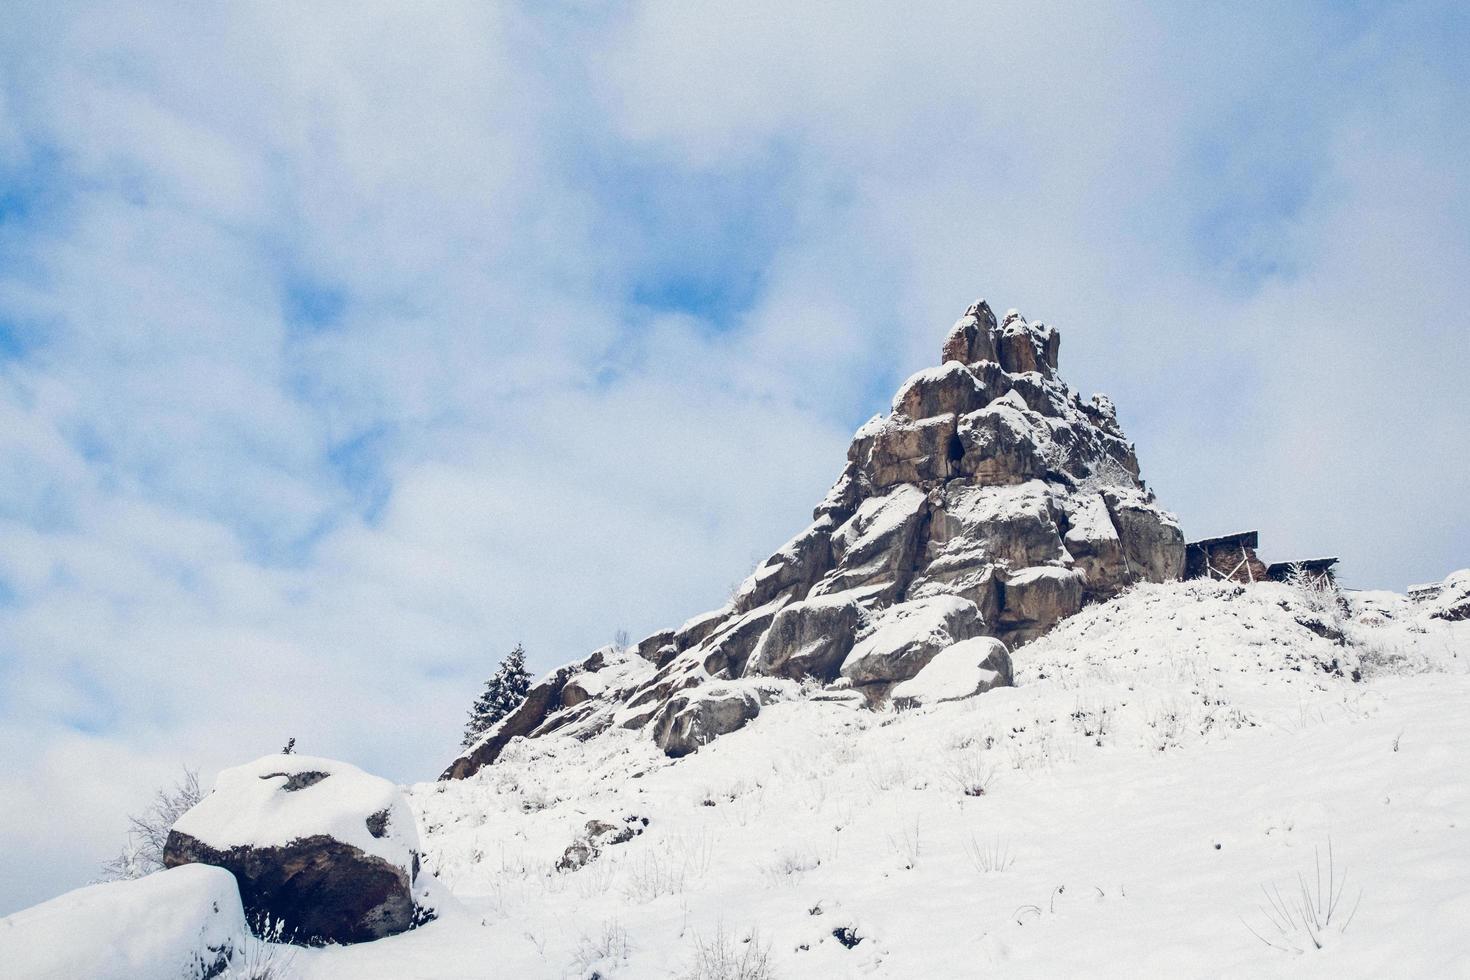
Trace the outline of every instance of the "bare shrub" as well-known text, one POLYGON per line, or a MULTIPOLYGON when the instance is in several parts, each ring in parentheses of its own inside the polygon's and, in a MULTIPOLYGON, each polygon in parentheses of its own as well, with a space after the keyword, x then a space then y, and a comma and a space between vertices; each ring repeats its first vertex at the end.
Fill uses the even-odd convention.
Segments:
POLYGON ((1307 948, 1321 949, 1331 934, 1342 934, 1352 922, 1362 898, 1361 888, 1349 909, 1342 901, 1346 885, 1346 868, 1338 875, 1330 839, 1327 846, 1328 858, 1325 875, 1319 847, 1314 849, 1314 867, 1311 873, 1299 873, 1284 895, 1279 885, 1260 886, 1267 903, 1257 907, 1263 919, 1259 930, 1242 918, 1242 923, 1259 940, 1270 947, 1284 952, 1303 953, 1307 948))
MULTIPOLYGON (((285 921, 280 919, 261 919, 256 922, 253 930, 231 956, 228 967, 223 974, 218 974, 221 980, 286 980, 295 975, 294 962, 296 947, 284 943, 285 921)), ((200 977, 216 975, 206 970, 200 973, 200 977)))
POLYGON ((981 751, 976 747, 958 749, 950 754, 944 773, 949 783, 964 796, 974 797, 983 796, 993 776, 992 767, 987 764, 981 751))
POLYGON ((916 867, 922 850, 922 838, 920 821, 916 817, 912 825, 905 825, 899 829, 898 833, 886 835, 889 845, 900 859, 905 870, 911 870, 916 867))
POLYGON ((584 934, 580 937, 573 961, 580 975, 602 975, 596 968, 600 965, 614 967, 626 962, 629 957, 631 949, 627 931, 616 919, 603 922, 598 934, 591 936, 584 934))
POLYGON ((966 854, 977 871, 984 874, 1002 872, 1010 868, 1014 862, 1014 857, 1010 851, 1008 843, 998 838, 983 843, 971 835, 964 843, 966 854))
POLYGON ((809 848, 804 849, 790 849, 779 854, 776 859, 762 869, 765 876, 772 885, 779 885, 799 881, 802 876, 820 866, 821 858, 809 848))
POLYGON ((163 869, 163 854, 169 833, 174 823, 202 799, 197 769, 185 768, 179 781, 171 788, 159 788, 150 807, 141 813, 130 815, 126 841, 118 856, 105 864, 102 869, 102 880, 117 880, 136 879, 163 869))
POLYGON ((769 943, 762 944, 757 931, 753 930, 740 941, 727 934, 722 922, 717 924, 714 936, 707 941, 696 933, 694 958, 690 971, 685 975, 687 980, 772 980, 774 974, 770 960, 769 943))
POLYGON ((639 904, 647 903, 665 894, 680 894, 685 890, 686 878, 685 868, 679 863, 657 853, 650 853, 631 863, 624 893, 629 900, 639 904))

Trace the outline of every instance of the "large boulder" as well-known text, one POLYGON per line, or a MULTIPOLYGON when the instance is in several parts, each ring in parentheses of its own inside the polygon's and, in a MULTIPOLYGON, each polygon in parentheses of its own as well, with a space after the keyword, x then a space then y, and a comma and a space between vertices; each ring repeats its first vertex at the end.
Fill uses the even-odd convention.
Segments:
POLYGON ((809 677, 825 681, 833 679, 850 648, 863 614, 859 603, 849 592, 816 597, 787 606, 777 614, 752 655, 746 667, 746 674, 780 676, 798 680, 809 677))
POLYGON ((952 413, 941 416, 914 421, 898 417, 885 420, 873 433, 861 470, 862 475, 873 488, 881 489, 901 484, 931 485, 949 478, 961 448, 956 436, 957 418, 952 413))
POLYGON ((981 408, 991 399, 981 381, 965 364, 949 361, 941 365, 921 370, 907 380, 893 399, 892 408, 894 413, 914 420, 929 419, 944 415, 964 414, 981 408))
POLYGON ((1008 576, 1001 587, 1001 610, 997 624, 1013 646, 1041 635, 1061 620, 1077 612, 1082 607, 1084 574, 1077 569, 1048 566, 1028 568, 1008 576))
POLYGON ((959 641, 979 635, 985 626, 979 608, 972 602, 952 594, 900 603, 883 611, 848 653, 841 668, 841 675, 853 684, 893 683, 913 677, 941 650, 959 641))
POLYGON ((246 913, 257 923, 280 923, 282 937, 301 944, 364 942, 403 932, 419 921, 414 891, 419 868, 418 838, 414 819, 401 792, 393 783, 336 760, 298 755, 274 755, 221 772, 213 791, 175 823, 165 844, 164 863, 169 868, 192 864, 214 865, 234 873, 246 913))
POLYGON ((831 516, 818 516, 814 523, 771 556, 739 587, 734 602, 734 612, 743 613, 766 604, 784 592, 798 591, 803 593, 830 569, 832 561, 830 539, 835 525, 831 516))
POLYGON ((1075 566, 1083 572, 1083 584, 1087 594, 1108 597, 1114 595, 1134 579, 1122 543, 1103 496, 1095 492, 1076 493, 1062 502, 1068 527, 1062 541, 1075 566))
POLYGON ((655 743, 669 756, 677 758, 691 753, 719 736, 738 730, 759 714, 762 700, 762 690, 746 682, 715 683, 693 690, 679 693, 668 701, 653 722, 655 743))
POLYGON ((896 708, 910 708, 968 698, 1001 686, 1012 686, 1013 672, 1010 656, 1004 643, 992 637, 976 637, 952 645, 942 650, 912 678, 896 685, 891 692, 891 700, 896 708))
POLYGON ((193 865, 155 873, 142 878, 87 886, 0 919, 0 973, 7 977, 64 980, 72 978, 107 978, 111 980, 154 980, 179 977, 200 980, 224 976, 240 963, 242 949, 251 939, 235 878, 223 868, 193 865))

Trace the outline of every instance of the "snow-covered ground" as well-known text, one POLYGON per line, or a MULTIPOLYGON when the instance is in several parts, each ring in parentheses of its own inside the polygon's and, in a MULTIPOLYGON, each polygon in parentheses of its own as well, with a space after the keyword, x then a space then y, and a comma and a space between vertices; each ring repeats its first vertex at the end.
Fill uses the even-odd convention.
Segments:
POLYGON ((560 977, 1364 976, 1470 976, 1470 624, 1430 620, 1390 593, 1355 594, 1350 617, 1284 585, 1237 586, 1197 582, 1137 587, 1115 601, 1088 609, 1014 655, 1017 687, 907 711, 872 711, 820 689, 766 708, 754 722, 675 763, 640 733, 616 731, 583 742, 555 737, 514 743, 498 763, 470 780, 419 784, 410 792, 428 867, 438 878, 439 919, 413 932, 369 944, 297 952, 291 968, 305 978, 560 977), (556 871, 557 862, 591 819, 641 831, 575 870, 556 871))

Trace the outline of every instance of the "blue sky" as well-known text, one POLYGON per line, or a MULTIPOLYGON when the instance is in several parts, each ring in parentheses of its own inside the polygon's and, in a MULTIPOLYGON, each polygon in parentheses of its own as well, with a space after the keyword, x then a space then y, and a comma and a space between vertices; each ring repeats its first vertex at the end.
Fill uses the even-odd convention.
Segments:
POLYGON ((523 641, 537 670, 580 656, 624 628, 638 636, 722 603, 731 585, 803 524, 837 472, 851 432, 912 372, 934 363, 945 329, 977 295, 1060 327, 1063 375, 1080 391, 1112 394, 1152 484, 1195 537, 1256 526, 1268 558, 1339 553, 1349 584, 1399 588, 1470 564, 1470 405, 1462 386, 1470 355, 1470 156, 1467 15, 1453 3, 1238 5, 1227 11, 1144 4, 917 4, 887 10, 752 3, 360 6, 11 4, 0 48, 0 745, 0 913, 82 882, 121 840, 125 816, 184 763, 212 770, 274 749, 286 738, 403 781, 432 778, 452 753, 464 709, 499 656, 523 641))

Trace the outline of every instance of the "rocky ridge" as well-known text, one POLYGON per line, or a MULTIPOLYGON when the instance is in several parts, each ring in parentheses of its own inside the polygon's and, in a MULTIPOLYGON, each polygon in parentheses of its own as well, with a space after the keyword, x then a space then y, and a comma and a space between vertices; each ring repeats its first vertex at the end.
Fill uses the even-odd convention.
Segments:
POLYGON ((920 691, 944 692, 944 677, 965 677, 965 697, 1011 681, 1008 650, 1036 638, 1086 604, 1111 598, 1133 582, 1178 579, 1184 566, 1184 535, 1141 480, 1138 460, 1106 395, 1084 401, 1058 377, 1059 333, 1012 310, 999 320, 983 300, 972 305, 946 336, 940 366, 919 371, 901 386, 887 415, 875 416, 855 433, 842 474, 814 512, 814 521, 757 568, 726 605, 626 648, 607 647, 542 679, 526 701, 448 767, 442 778, 463 778, 492 763, 511 739, 562 732, 586 739, 612 727, 648 730, 667 755, 681 756, 755 718, 764 703, 794 695, 800 684, 822 686, 820 696, 878 705, 894 695, 902 707, 920 703, 920 691), (982 636, 1000 643, 965 644, 982 636))

